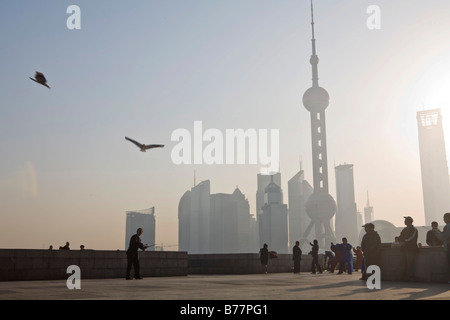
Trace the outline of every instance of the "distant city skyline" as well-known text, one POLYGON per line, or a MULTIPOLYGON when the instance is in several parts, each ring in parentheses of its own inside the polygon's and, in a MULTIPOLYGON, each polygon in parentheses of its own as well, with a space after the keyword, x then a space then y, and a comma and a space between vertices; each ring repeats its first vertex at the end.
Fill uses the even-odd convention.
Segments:
MULTIPOLYGON (((124 213, 134 208, 147 208, 150 204, 157 209, 156 243, 169 247, 178 244, 178 204, 185 191, 193 187, 194 170, 198 181, 212 180, 211 194, 226 193, 238 187, 248 199, 250 214, 257 216, 257 175, 261 169, 260 164, 209 165, 205 164, 175 165, 170 153, 177 143, 170 140, 172 133, 179 128, 192 128, 194 121, 202 121, 204 131, 213 127, 223 132, 227 129, 279 130, 279 170, 283 175, 280 188, 287 192, 289 179, 299 172, 300 156, 305 180, 312 184, 310 116, 302 106, 302 94, 311 86, 310 1, 231 0, 210 2, 197 0, 163 2, 152 0, 135 0, 132 5, 123 1, 76 1, 81 10, 81 30, 67 30, 67 3, 51 0, 36 1, 6 0, 0 2, 0 50, 2 54, 0 80, 0 193, 0 248, 39 248, 58 247, 69 241, 74 249, 83 244, 86 248, 115 250, 123 247, 126 225, 124 213), (165 149, 142 153, 124 139, 126 135, 139 141, 165 144, 165 149), (30 80, 37 70, 44 73, 52 90, 30 80)), ((364 207, 370 189, 370 204, 375 208, 377 220, 386 220, 398 227, 403 226, 403 216, 411 215, 416 226, 425 225, 420 158, 416 115, 418 111, 440 108, 448 156, 450 148, 450 44, 450 2, 446 0, 423 1, 357 0, 315 1, 317 45, 320 56, 320 81, 330 94, 332 107, 327 110, 329 193, 336 198, 336 179, 332 164, 354 163, 355 202, 358 208, 364 207), (381 30, 367 28, 367 7, 378 4, 381 11, 381 30)))

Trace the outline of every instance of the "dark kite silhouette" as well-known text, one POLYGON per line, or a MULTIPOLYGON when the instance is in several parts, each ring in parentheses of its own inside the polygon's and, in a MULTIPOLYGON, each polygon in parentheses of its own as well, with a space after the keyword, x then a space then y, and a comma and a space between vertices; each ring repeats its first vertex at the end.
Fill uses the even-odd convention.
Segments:
POLYGON ((34 79, 30 77, 30 79, 44 86, 45 86, 50 89, 46 82, 48 82, 47 81, 43 73, 39 72, 36 71, 35 78, 36 79, 34 79))
POLYGON ((127 137, 125 137, 125 139, 131 142, 137 146, 139 147, 141 152, 146 152, 146 150, 156 148, 163 148, 164 146, 165 145, 154 144, 148 145, 142 144, 138 142, 127 137))

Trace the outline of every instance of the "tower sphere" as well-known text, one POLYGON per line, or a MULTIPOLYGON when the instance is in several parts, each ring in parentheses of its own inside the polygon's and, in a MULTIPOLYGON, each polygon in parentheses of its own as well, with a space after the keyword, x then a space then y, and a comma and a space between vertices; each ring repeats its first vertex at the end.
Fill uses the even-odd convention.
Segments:
POLYGON ((324 88, 320 87, 313 86, 306 91, 303 96, 303 103, 305 108, 310 112, 319 112, 323 111, 328 107, 330 98, 328 92, 324 88))
POLYGON ((334 215, 336 211, 336 204, 332 196, 328 194, 322 193, 313 193, 308 199, 305 206, 306 208, 306 212, 312 221, 327 221, 331 219, 334 215))

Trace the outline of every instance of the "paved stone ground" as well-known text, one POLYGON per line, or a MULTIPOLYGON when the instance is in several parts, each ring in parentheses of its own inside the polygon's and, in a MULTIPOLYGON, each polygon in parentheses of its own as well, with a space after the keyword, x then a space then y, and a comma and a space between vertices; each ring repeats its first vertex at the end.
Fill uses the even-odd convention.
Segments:
POLYGON ((334 300, 414 300, 418 299, 441 300, 450 300, 450 284, 390 282, 381 282, 382 290, 369 290, 364 282, 359 280, 361 274, 341 275, 324 273, 315 275, 306 273, 298 275, 287 273, 276 274, 240 275, 191 275, 183 277, 159 277, 128 281, 121 279, 81 280, 81 290, 68 290, 65 281, 0 282, 0 300, 36 299, 41 300, 57 300, 74 299, 89 300, 93 299, 108 300, 200 300, 334 300))

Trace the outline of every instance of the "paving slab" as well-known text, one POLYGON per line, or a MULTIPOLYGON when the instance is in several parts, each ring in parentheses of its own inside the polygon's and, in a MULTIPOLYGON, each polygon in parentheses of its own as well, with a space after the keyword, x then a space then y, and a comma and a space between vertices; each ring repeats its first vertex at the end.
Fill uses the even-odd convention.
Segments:
POLYGON ((151 277, 140 280, 110 279, 81 279, 81 290, 69 290, 64 280, 45 281, 0 282, 0 300, 133 300, 253 300, 257 301, 272 300, 423 300, 450 300, 450 284, 423 283, 413 282, 396 282, 386 281, 382 282, 380 290, 371 290, 367 288, 366 283, 360 280, 360 274, 349 275, 345 274, 340 275, 327 273, 314 275, 307 273, 298 274, 284 273, 274 274, 226 275, 192 275, 177 277, 151 277))

